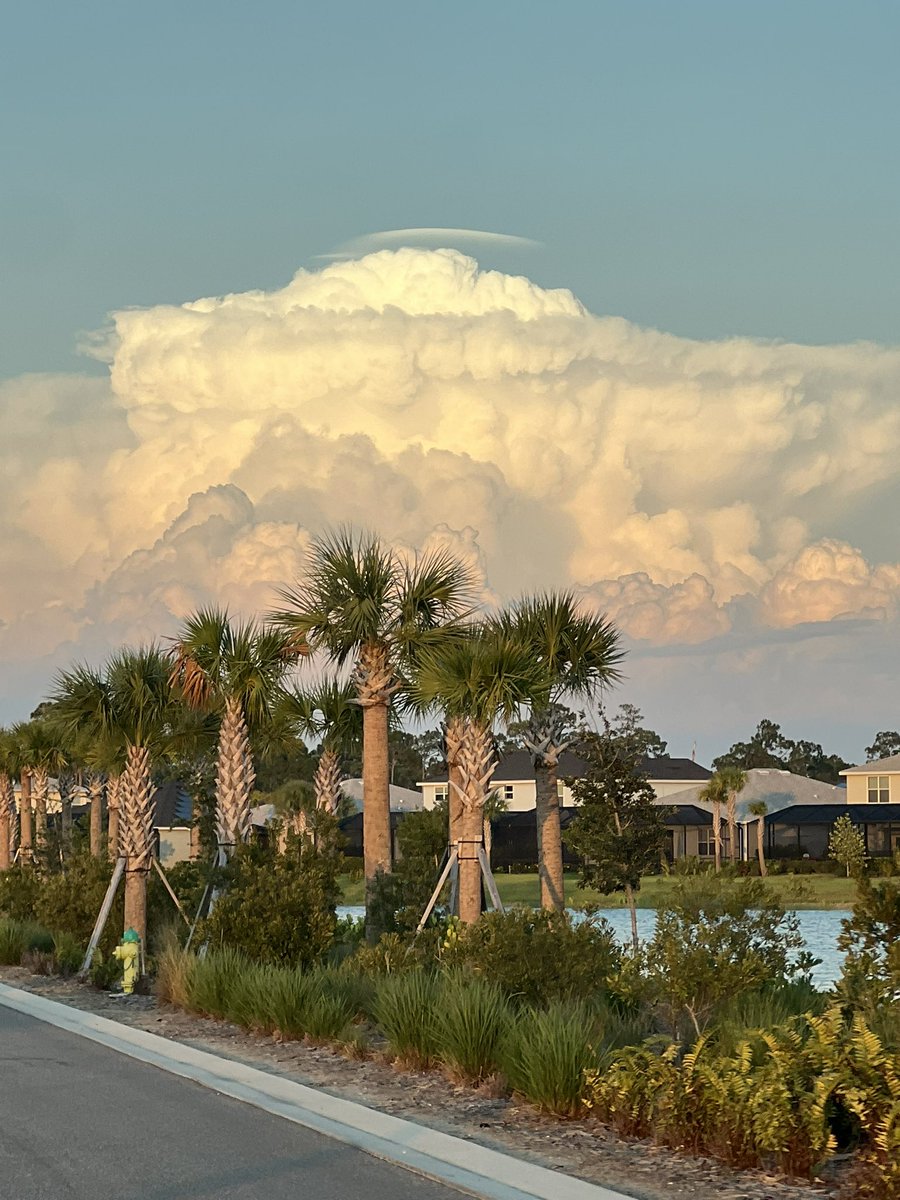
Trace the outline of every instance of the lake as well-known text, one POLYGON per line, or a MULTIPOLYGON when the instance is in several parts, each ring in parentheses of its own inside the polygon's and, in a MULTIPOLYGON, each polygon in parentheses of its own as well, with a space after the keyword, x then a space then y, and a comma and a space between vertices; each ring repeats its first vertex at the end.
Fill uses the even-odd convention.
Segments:
MULTIPOLYGON (((822 962, 812 971, 813 982, 820 988, 828 988, 836 981, 840 974, 843 956, 837 946, 842 920, 850 915, 848 911, 836 910, 804 910, 796 913, 807 950, 822 962)), ((626 908, 601 909, 598 914, 607 920, 623 943, 631 940, 630 914, 626 908)), ((652 909, 639 909, 637 914, 639 937, 647 940, 652 934, 655 926, 656 912, 652 909)), ((363 917, 366 910, 361 906, 339 906, 337 910, 338 916, 363 917)))

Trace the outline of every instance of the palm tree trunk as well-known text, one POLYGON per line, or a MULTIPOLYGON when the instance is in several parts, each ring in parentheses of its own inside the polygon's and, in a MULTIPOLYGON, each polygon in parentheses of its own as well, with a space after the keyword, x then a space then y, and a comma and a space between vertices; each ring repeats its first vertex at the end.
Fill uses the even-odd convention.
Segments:
POLYGON ((388 735, 388 705, 384 703, 373 703, 363 707, 363 838, 367 915, 367 940, 375 942, 382 931, 376 927, 370 912, 375 895, 376 881, 381 873, 390 873, 392 866, 390 812, 388 735))
POLYGON ((121 780, 121 848, 126 858, 125 929, 133 928, 141 938, 142 946, 146 947, 146 898, 147 880, 152 863, 153 841, 152 785, 149 750, 129 745, 127 753, 127 764, 121 780))
POLYGON ((32 779, 34 806, 34 830, 36 847, 38 854, 43 854, 47 847, 47 801, 49 786, 49 774, 46 768, 41 767, 34 770, 32 779))
POLYGON ((90 778, 90 852, 93 857, 100 858, 102 853, 103 785, 102 776, 92 774, 90 778))
POLYGON ((727 800, 727 821, 729 837, 729 861, 733 866, 736 862, 737 848, 736 799, 737 797, 735 792, 729 792, 727 800))
POLYGON ((713 829, 714 851, 714 865, 716 873, 720 872, 721 868, 722 850, 721 827, 721 806, 718 801, 714 801, 712 806, 713 808, 713 829))
POLYGON ((33 862, 32 783, 30 771, 22 770, 20 779, 19 827, 20 825, 19 844, 20 849, 19 858, 21 863, 26 864, 33 862))
POLYGON ((114 775, 109 777, 107 788, 108 825, 107 834, 107 853, 110 860, 114 863, 120 855, 120 813, 121 775, 114 775))
POLYGON ((230 696, 226 702, 218 743, 216 786, 216 819, 217 835, 221 858, 230 857, 236 845, 248 842, 251 828, 250 795, 255 774, 253 770, 248 731, 240 701, 230 696))
POLYGON ((326 747, 322 752, 313 779, 316 808, 333 816, 337 816, 341 799, 341 780, 340 759, 338 753, 333 749, 326 747))
POLYGON ((0 871, 5 871, 10 868, 11 842, 11 835, 12 823, 11 818, 13 798, 9 776, 5 772, 0 774, 0 871))
MULTIPOLYGON (((457 716, 447 719, 444 730, 446 758, 448 770, 448 792, 447 796, 448 816, 448 840, 451 851, 457 848, 463 834, 462 828, 463 808, 462 802, 463 782, 458 763, 460 749, 466 728, 466 719, 457 716)), ((456 900, 455 911, 452 915, 458 916, 458 887, 455 896, 451 895, 451 900, 456 900)))
POLYGON ((492 846, 492 822, 486 817, 483 822, 483 841, 486 857, 489 865, 491 864, 492 846))
POLYGON ((767 874, 767 868, 766 864, 763 840, 764 834, 764 817, 760 816, 757 820, 757 846, 760 875, 764 878, 767 874))
POLYGON ((480 917, 482 909, 482 871, 478 853, 483 845, 484 807, 494 763, 494 745, 489 728, 474 720, 469 720, 458 757, 458 765, 462 781, 461 801, 462 809, 459 872, 459 917, 463 923, 474 923, 480 917))
POLYGON ((537 848, 541 893, 541 908, 562 912, 565 907, 563 866, 559 802, 557 783, 557 766, 555 756, 543 756, 535 763, 537 848))
POLYGON ((70 850, 73 830, 72 799, 72 782, 71 778, 60 773, 58 780, 58 786, 60 801, 60 853, 62 858, 68 856, 70 850))

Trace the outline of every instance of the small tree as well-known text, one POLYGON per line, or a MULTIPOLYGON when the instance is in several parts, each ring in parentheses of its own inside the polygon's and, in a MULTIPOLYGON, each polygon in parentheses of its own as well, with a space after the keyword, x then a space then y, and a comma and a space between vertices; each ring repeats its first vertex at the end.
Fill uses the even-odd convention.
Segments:
POLYGON ((638 740, 626 732, 614 729, 604 717, 605 732, 587 736, 580 747, 588 767, 584 777, 572 781, 571 786, 578 812, 567 832, 566 841, 582 859, 581 883, 605 893, 624 892, 631 915, 632 938, 635 950, 639 948, 635 894, 639 889, 642 875, 658 867, 666 838, 665 809, 659 806, 648 778, 639 771, 643 750, 638 740))
POLYGON ((750 804, 748 810, 750 814, 756 817, 757 847, 760 875, 765 877, 767 873, 764 848, 764 819, 769 809, 765 801, 757 800, 750 804))
POLYGON ((847 878, 853 873, 861 871, 866 861, 865 841, 863 835, 853 823, 849 815, 845 814, 835 820, 829 839, 828 853, 830 857, 845 867, 847 878))
POLYGON ((746 784, 747 780, 746 772, 738 767, 725 767, 720 769, 718 773, 722 780, 726 793, 726 816, 728 829, 729 843, 728 849, 730 864, 735 864, 738 850, 737 801, 738 794, 742 791, 746 784))

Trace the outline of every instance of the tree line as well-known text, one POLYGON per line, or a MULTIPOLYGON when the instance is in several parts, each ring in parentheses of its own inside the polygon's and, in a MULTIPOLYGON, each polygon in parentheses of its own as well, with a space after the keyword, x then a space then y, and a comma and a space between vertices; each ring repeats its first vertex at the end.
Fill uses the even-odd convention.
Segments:
MULTIPOLYGON (((0 868, 7 866, 13 843, 23 864, 38 862, 47 844, 47 791, 51 774, 66 782, 79 773, 91 790, 91 849, 101 854, 103 796, 108 807, 108 853, 126 859, 126 924, 145 932, 147 877, 152 865, 154 765, 186 777, 211 772, 215 804, 215 838, 222 865, 250 835, 251 803, 259 763, 306 736, 319 737, 322 748, 312 781, 317 809, 336 812, 344 751, 361 742, 367 934, 377 938, 373 901, 379 878, 393 869, 390 818, 390 732, 395 719, 439 717, 449 778, 449 837, 460 853, 459 917, 468 923, 481 912, 481 877, 478 857, 500 723, 533 760, 537 787, 537 854, 543 906, 561 910, 565 904, 557 779, 559 759, 573 737, 561 700, 589 700, 618 680, 622 651, 618 632, 605 617, 585 611, 569 590, 527 596, 496 614, 478 609, 473 578, 465 564, 444 550, 409 558, 374 535, 342 529, 314 541, 303 582, 279 591, 279 604, 264 620, 241 622, 214 608, 191 615, 170 643, 122 649, 98 669, 81 663, 59 673, 39 716, 0 735, 0 868), (315 661, 322 682, 311 688, 298 687, 293 677, 303 660, 315 661), (14 821, 13 779, 20 780, 22 802, 14 821)), ((63 838, 72 811, 61 791, 63 838)))

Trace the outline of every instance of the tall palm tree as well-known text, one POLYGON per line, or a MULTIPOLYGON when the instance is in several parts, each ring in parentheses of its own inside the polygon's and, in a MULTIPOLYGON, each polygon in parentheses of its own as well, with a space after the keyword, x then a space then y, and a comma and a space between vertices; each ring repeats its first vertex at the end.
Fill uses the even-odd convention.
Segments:
POLYGON ((713 821, 714 861, 714 866, 717 873, 721 870, 722 854, 722 840, 721 835, 722 815, 722 806, 727 798, 727 789, 720 773, 715 773, 699 793, 699 798, 711 804, 713 821))
POLYGON ((339 666, 351 661, 353 668, 351 677, 363 715, 363 829, 367 906, 367 935, 371 941, 377 936, 372 903, 377 876, 392 869, 390 821, 389 713, 394 696, 402 685, 403 666, 420 650, 441 640, 447 627, 457 624, 468 612, 472 603, 472 581, 466 566, 444 550, 429 553, 407 562, 374 535, 344 529, 316 540, 311 547, 308 572, 301 583, 280 593, 286 607, 275 614, 276 623, 307 640, 312 650, 324 652, 339 666))
POLYGON ((232 854, 235 846, 248 840, 251 826, 251 796, 256 776, 251 745, 251 730, 271 719, 282 679, 305 647, 282 631, 253 622, 233 623, 226 611, 213 608, 199 611, 186 620, 170 652, 173 662, 169 680, 194 710, 215 713, 220 719, 217 754, 215 796, 220 865, 232 854))
POLYGON ((53 698, 55 720, 74 738, 81 734, 124 747, 124 766, 120 786, 119 852, 126 858, 125 927, 133 927, 146 945, 146 888, 153 855, 152 758, 164 753, 176 736, 179 717, 177 704, 169 683, 170 662, 156 644, 136 649, 124 649, 111 658, 102 673, 81 665, 56 676, 53 698))
POLYGON ((34 807, 34 833, 37 852, 42 858, 48 850, 48 801, 51 775, 58 775, 68 767, 68 753, 64 739, 52 722, 44 717, 17 724, 13 731, 19 746, 20 769, 27 770, 30 779, 32 800, 34 807))
POLYGON ((732 865, 737 861, 737 840, 738 836, 737 823, 737 797, 746 785, 747 776, 745 771, 737 767, 722 767, 719 772, 726 794, 726 816, 729 840, 729 860, 732 865))
POLYGON ((495 758, 493 727, 497 720, 509 721, 537 696, 542 700, 540 667, 529 647, 521 641, 507 638, 494 628, 480 628, 423 648, 417 656, 414 671, 408 685, 408 702, 414 710, 422 714, 439 708, 448 719, 457 718, 461 736, 457 756, 461 808, 459 852, 459 917, 468 924, 478 919, 481 911, 481 868, 478 851, 483 848, 484 814, 495 758))
POLYGON ((751 803, 748 807, 749 813, 757 818, 756 824, 757 832, 757 850, 760 874, 764 878, 767 874, 764 846, 764 819, 768 812, 768 806, 764 800, 758 800, 751 803))
POLYGON ((16 769, 16 752, 15 743, 11 730, 0 729, 0 871, 6 871, 10 867, 13 847, 15 799, 13 782, 16 769))
POLYGON ((310 691, 290 690, 285 692, 279 704, 279 713, 301 737, 319 740, 320 754, 313 781, 316 808, 337 817, 342 797, 342 779, 341 756, 351 747, 357 744, 362 734, 363 712, 356 700, 356 690, 352 684, 326 680, 310 691))
POLYGON ((540 692, 532 699, 530 716, 524 736, 524 745, 532 757, 536 781, 536 814, 537 848, 542 907, 562 911, 565 905, 561 830, 557 776, 560 754, 569 746, 575 731, 567 727, 567 713, 560 703, 565 700, 592 700, 602 688, 620 680, 618 665, 623 657, 617 630, 606 618, 584 611, 572 591, 560 591, 523 598, 498 618, 502 633, 528 647, 539 667, 540 692))

